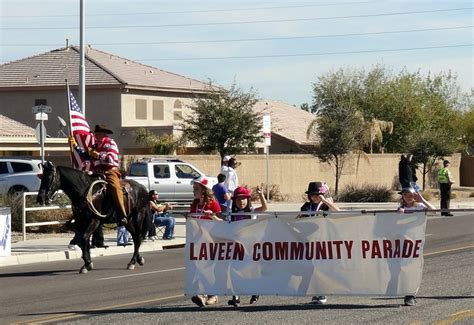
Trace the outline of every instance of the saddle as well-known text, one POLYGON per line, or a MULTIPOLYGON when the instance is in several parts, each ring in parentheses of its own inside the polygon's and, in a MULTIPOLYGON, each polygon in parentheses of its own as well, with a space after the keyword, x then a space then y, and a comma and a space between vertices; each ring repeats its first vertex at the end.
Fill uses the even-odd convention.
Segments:
MULTIPOLYGON (((110 203, 114 200, 106 200, 108 193, 105 178, 100 176, 90 186, 87 191, 86 200, 89 206, 89 209, 95 214, 102 217, 110 217, 115 211, 115 207, 110 203), (91 207, 90 205, 94 205, 91 207)), ((129 183, 125 180, 121 180, 120 182, 122 190, 124 197, 124 203, 127 214, 131 213, 133 200, 130 194, 133 190, 129 183)))

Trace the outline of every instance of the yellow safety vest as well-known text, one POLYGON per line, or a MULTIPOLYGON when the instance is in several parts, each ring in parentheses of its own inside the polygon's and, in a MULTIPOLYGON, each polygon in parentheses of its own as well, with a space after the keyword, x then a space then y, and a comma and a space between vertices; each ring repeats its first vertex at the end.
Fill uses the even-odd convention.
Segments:
POLYGON ((449 171, 445 166, 438 171, 438 177, 439 183, 449 183, 449 171))

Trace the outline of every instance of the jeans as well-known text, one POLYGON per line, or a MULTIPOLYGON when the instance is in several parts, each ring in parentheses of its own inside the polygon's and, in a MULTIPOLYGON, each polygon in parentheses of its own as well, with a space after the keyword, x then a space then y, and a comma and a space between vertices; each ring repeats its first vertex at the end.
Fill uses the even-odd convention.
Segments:
POLYGON ((117 227, 117 245, 124 245, 128 243, 129 235, 127 230, 124 226, 121 226, 117 227))
POLYGON ((173 217, 168 213, 162 213, 158 214, 154 214, 154 222, 155 226, 159 226, 160 227, 164 226, 165 227, 165 231, 163 237, 165 238, 169 238, 173 237, 174 230, 175 224, 175 218, 173 217))

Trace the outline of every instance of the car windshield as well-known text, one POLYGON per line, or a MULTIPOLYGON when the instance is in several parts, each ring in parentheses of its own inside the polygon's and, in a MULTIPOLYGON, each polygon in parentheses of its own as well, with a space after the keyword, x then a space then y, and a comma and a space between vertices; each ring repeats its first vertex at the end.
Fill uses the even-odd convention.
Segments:
POLYGON ((178 178, 182 178, 193 179, 201 176, 201 174, 194 169, 188 165, 180 164, 176 164, 175 167, 175 171, 176 175, 178 178))

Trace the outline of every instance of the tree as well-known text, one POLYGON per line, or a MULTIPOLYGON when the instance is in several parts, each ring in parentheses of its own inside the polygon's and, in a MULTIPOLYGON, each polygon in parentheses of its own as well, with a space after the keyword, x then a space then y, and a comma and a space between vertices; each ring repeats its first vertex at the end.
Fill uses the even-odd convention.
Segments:
POLYGON ((423 132, 414 139, 412 144, 409 149, 413 156, 412 162, 417 165, 422 165, 422 189, 426 190, 426 175, 433 171, 436 161, 452 153, 450 146, 449 139, 438 136, 431 132, 423 132))
POLYGON ((344 70, 339 70, 338 72, 320 77, 318 81, 313 86, 313 105, 317 117, 309 126, 307 132, 307 137, 313 139, 315 143, 313 154, 321 160, 333 166, 335 170, 335 194, 337 194, 339 189, 339 183, 348 154, 355 150, 359 149, 364 128, 364 121, 363 117, 358 110, 357 101, 358 92, 360 85, 357 75, 345 74, 344 70))
POLYGON ((149 148, 150 154, 167 155, 174 154, 176 150, 183 146, 184 142, 183 138, 176 138, 171 135, 166 134, 162 136, 158 136, 144 128, 140 128, 135 131, 135 141, 144 145, 149 148))
POLYGON ((214 87, 209 81, 209 93, 205 96, 196 98, 190 107, 194 112, 190 115, 185 117, 182 126, 183 135, 186 139, 191 141, 201 150, 206 153, 218 152, 222 158, 226 155, 233 155, 238 153, 251 152, 256 150, 255 144, 262 140, 261 129, 261 114, 254 112, 253 107, 257 101, 255 91, 251 88, 249 92, 244 92, 233 83, 230 89, 226 89, 214 87))

